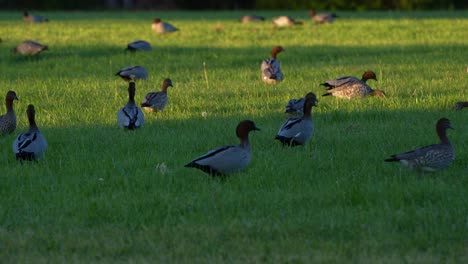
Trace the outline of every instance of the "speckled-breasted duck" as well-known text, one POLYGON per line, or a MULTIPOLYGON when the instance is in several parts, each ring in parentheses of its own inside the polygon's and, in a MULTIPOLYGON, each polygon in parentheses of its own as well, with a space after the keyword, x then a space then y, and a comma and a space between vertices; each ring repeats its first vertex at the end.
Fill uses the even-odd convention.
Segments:
POLYGON ((265 19, 265 18, 261 16, 255 15, 246 15, 242 17, 238 20, 242 23, 258 22, 266 20, 265 19))
POLYGON ((40 54, 43 51, 48 50, 48 46, 44 45, 41 44, 35 41, 29 40, 28 40, 21 42, 19 45, 12 49, 12 53, 24 55, 28 56, 32 56, 40 54))
POLYGON ((373 89, 367 84, 367 80, 372 79, 377 80, 374 71, 368 71, 363 74, 361 81, 355 77, 349 76, 341 77, 337 79, 327 81, 321 84, 325 86, 328 91, 322 96, 328 96, 332 95, 341 98, 345 98, 349 99, 354 98, 362 98, 368 96, 374 96, 385 97, 385 92, 381 90, 377 89, 373 89))
POLYGON ((33 23, 38 23, 47 22, 50 20, 47 18, 42 16, 34 15, 29 14, 28 11, 24 11, 23 14, 23 21, 33 23))
POLYGON ((455 105, 455 110, 462 110, 463 108, 468 107, 468 102, 457 102, 455 105))
POLYGON ((168 78, 163 81, 161 91, 157 92, 151 92, 146 95, 141 104, 141 108, 142 107, 147 111, 153 112, 159 111, 163 111, 167 105, 168 104, 168 100, 167 91, 168 87, 173 87, 171 79, 168 79, 168 78))
POLYGON ((225 146, 214 149, 186 164, 185 167, 191 167, 199 169, 213 176, 219 176, 240 171, 247 167, 251 159, 251 146, 249 140, 249 134, 251 131, 260 130, 252 120, 244 120, 239 123, 236 129, 236 133, 240 140, 240 144, 238 145, 225 146))
POLYGON ((129 96, 129 99, 126 105, 122 108, 118 110, 117 115, 117 119, 120 127, 125 128, 131 130, 142 127, 144 123, 144 115, 142 111, 136 104, 134 99, 136 90, 135 83, 133 82, 129 82, 128 92, 129 96))
POLYGON ((153 21, 152 26, 152 30, 157 33, 160 34, 165 33, 169 33, 174 32, 178 30, 179 29, 170 24, 165 22, 162 22, 160 18, 155 18, 153 21))
POLYGON ((47 143, 45 139, 36 124, 35 119, 35 107, 31 104, 27 106, 27 111, 26 111, 29 123, 29 129, 28 131, 17 136, 13 143, 12 148, 17 160, 36 160, 43 156, 47 148, 47 143))
POLYGON ((133 42, 132 42, 127 45, 126 51, 132 51, 130 52, 141 51, 151 51, 152 49, 151 45, 149 42, 142 40, 137 40, 133 42))
POLYGON ((297 99, 293 99, 289 100, 286 106, 285 113, 293 117, 300 116, 304 115, 303 114, 303 110, 305 99, 306 98, 301 98, 297 99))
POLYGON ((12 133, 16 128, 17 124, 17 121, 14 109, 13 108, 13 101, 19 99, 14 91, 8 91, 6 95, 6 100, 5 98, 7 112, 5 115, 1 115, 0 118, 0 135, 4 135, 12 133))
POLYGON ((285 50, 280 46, 274 46, 271 52, 271 58, 266 59, 262 61, 261 66, 261 71, 262 81, 269 84, 275 84, 282 81, 284 78, 281 69, 279 61, 277 59, 277 54, 285 50))
POLYGON ((291 118, 284 122, 276 135, 275 139, 283 143, 283 145, 294 146, 301 145, 305 145, 311 137, 313 133, 314 128, 312 119, 311 114, 311 110, 313 106, 317 106, 318 101, 314 93, 309 93, 305 96, 305 100, 303 110, 303 116, 296 118, 291 118))
POLYGON ((446 118, 440 118, 436 125, 436 130, 441 143, 423 147, 404 153, 391 155, 391 158, 386 159, 385 162, 395 162, 397 161, 412 170, 417 170, 425 172, 431 172, 448 167, 454 159, 454 150, 447 136, 446 131, 448 128, 452 128, 450 121, 446 118))
POLYGON ((288 16, 279 16, 274 18, 273 17, 272 22, 273 22, 275 27, 288 27, 296 25, 301 25, 304 23, 301 21, 297 21, 292 18, 288 16))
POLYGON ((144 67, 140 66, 130 66, 122 69, 118 71, 115 75, 120 77, 126 81, 134 81, 142 79, 142 80, 146 80, 148 77, 148 73, 144 67))
POLYGON ((327 22, 329 23, 333 23, 334 19, 338 17, 336 14, 332 13, 316 13, 314 9, 310 9, 309 12, 310 15, 312 20, 317 24, 322 24, 327 22))

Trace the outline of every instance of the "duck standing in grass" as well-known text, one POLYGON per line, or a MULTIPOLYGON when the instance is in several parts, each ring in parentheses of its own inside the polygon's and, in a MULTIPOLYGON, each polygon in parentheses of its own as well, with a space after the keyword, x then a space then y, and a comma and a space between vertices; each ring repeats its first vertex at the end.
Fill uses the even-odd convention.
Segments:
POLYGON ((331 24, 332 22, 333 24, 334 19, 337 18, 337 15, 333 13, 316 13, 314 9, 310 9, 309 11, 309 15, 310 15, 312 20, 317 24, 323 24, 327 22, 331 24))
POLYGON ((446 168, 451 164, 454 159, 454 150, 447 136, 446 131, 448 128, 452 128, 450 121, 446 118, 440 118, 436 125, 436 131, 440 139, 440 143, 423 147, 404 153, 391 155, 391 158, 385 159, 386 162, 399 162, 411 170, 419 170, 423 172, 431 172, 446 168))
POLYGON ((12 146, 14 152, 17 160, 26 160, 30 161, 39 159, 45 152, 47 147, 47 143, 36 124, 35 119, 35 107, 31 104, 27 106, 27 111, 26 111, 29 123, 29 129, 28 131, 17 136, 12 146))
POLYGON ((141 104, 141 108, 142 107, 147 111, 152 112, 163 111, 167 105, 168 104, 168 100, 167 91, 168 87, 173 87, 171 79, 165 79, 162 84, 162 86, 161 91, 157 92, 151 92, 146 95, 141 104))
POLYGON ((291 118, 284 122, 275 138, 277 140, 283 143, 283 145, 294 146, 301 145, 305 145, 311 137, 313 133, 314 128, 312 119, 311 114, 311 110, 313 106, 317 106, 318 101, 315 94, 311 92, 306 95, 305 98, 303 110, 303 117, 291 118))
POLYGON ((118 71, 115 75, 120 77, 126 81, 135 81, 140 79, 145 80, 148 78, 148 73, 144 67, 140 66, 130 66, 122 69, 118 71))
POLYGON ((359 97, 374 96, 385 97, 385 92, 381 90, 376 89, 372 89, 366 82, 370 79, 377 80, 375 73, 372 71, 368 71, 363 74, 361 81, 355 77, 349 76, 341 77, 337 79, 327 81, 321 84, 326 87, 327 92, 321 96, 328 96, 332 95, 341 98, 345 98, 349 99, 359 97))
POLYGON ((265 18, 261 16, 253 15, 246 15, 242 17, 238 20, 242 23, 243 23, 260 22, 265 20, 265 18))
POLYGON ((129 96, 129 99, 126 105, 122 108, 118 110, 117 115, 117 119, 120 127, 125 128, 131 130, 142 127, 144 123, 144 115, 142 111, 136 104, 134 99, 136 90, 135 83, 133 82, 129 82, 128 92, 129 96))
POLYGON ((160 18, 155 18, 153 21, 152 26, 152 30, 157 33, 159 34, 175 32, 179 29, 177 28, 172 25, 168 23, 162 22, 160 18))
POLYGON ((468 107, 468 102, 457 102, 455 105, 455 110, 459 111, 460 110, 461 110, 466 107, 468 107))
POLYGON ((0 136, 12 133, 16 128, 17 124, 17 121, 14 109, 13 108, 13 101, 19 99, 14 91, 8 91, 6 95, 6 100, 5 98, 7 112, 5 115, 1 115, 0 118, 0 136))
POLYGON ((29 14, 28 11, 24 11, 23 14, 23 21, 31 23, 38 23, 47 22, 50 20, 47 18, 42 16, 34 15, 29 14))
POLYGON ((297 21, 292 18, 288 16, 279 16, 274 18, 273 17, 272 22, 273 22, 275 27, 281 28, 284 27, 288 27, 296 25, 301 25, 304 23, 301 21, 297 21))
POLYGON ((130 52, 141 51, 151 51, 152 49, 151 45, 149 42, 142 40, 137 40, 133 42, 132 42, 127 45, 126 51, 132 51, 130 52))
POLYGON ((240 145, 223 146, 210 151, 186 164, 185 167, 191 167, 199 169, 213 176, 220 176, 235 172, 238 172, 247 167, 251 159, 251 146, 249 140, 249 132, 259 130, 253 121, 249 120, 244 120, 239 123, 236 129, 236 133, 240 140, 240 145))
POLYGON ((29 40, 27 40, 22 42, 10 51, 15 54, 19 54, 27 56, 34 56, 39 54, 43 51, 48 50, 48 46, 44 45, 41 44, 35 41, 29 40))
POLYGON ((261 65, 262 77, 262 81, 269 84, 275 84, 282 81, 284 77, 283 78, 283 73, 282 73, 279 61, 277 59, 277 54, 285 50, 280 46, 274 46, 271 52, 271 58, 266 59, 262 61, 261 65))

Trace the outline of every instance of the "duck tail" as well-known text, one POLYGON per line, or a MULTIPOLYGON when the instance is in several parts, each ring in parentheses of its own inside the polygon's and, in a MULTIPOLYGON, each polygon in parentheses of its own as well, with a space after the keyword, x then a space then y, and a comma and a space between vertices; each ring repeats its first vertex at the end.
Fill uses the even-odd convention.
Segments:
POLYGON ((400 160, 395 157, 393 155, 392 157, 384 160, 386 162, 396 162, 400 160))

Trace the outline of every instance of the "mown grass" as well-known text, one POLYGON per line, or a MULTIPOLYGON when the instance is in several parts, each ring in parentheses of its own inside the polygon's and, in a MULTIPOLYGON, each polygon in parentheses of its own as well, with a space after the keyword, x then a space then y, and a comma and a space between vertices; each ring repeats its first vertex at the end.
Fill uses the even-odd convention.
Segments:
POLYGON ((467 12, 400 12, 342 13, 335 24, 317 27, 308 20, 305 12, 257 12, 268 17, 286 13, 307 20, 303 28, 273 30, 270 23, 242 25, 234 21, 244 12, 92 12, 44 12, 52 21, 46 25, 22 24, 20 12, 2 12, 0 16, 0 81, 3 93, 10 89, 15 90, 21 100, 15 103, 19 126, 14 134, 1 138, 0 231, 0 259, 4 262, 252 262, 461 263, 467 261, 468 182, 467 111, 453 112, 454 102, 467 99, 467 12), (324 96, 313 111, 316 132, 307 146, 284 150, 273 138, 284 119, 284 105, 291 98, 301 97, 311 90, 319 95, 324 91, 318 84, 325 80, 344 75, 359 75, 368 68, 377 72, 378 82, 370 81, 371 87, 384 89, 389 97, 347 101, 324 96), (118 130, 115 112, 126 103, 127 84, 113 75, 122 67, 139 64, 151 72, 147 81, 137 83, 137 102, 148 92, 159 90, 163 78, 170 77, 175 85, 169 91, 170 103, 163 114, 146 114, 145 128, 135 132, 118 130), (182 167, 185 163, 217 146, 237 143, 234 128, 242 119, 253 119, 262 131, 251 134, 253 158, 248 168, 223 182, 212 179, 201 172, 182 167), (449 169, 422 177, 382 160, 394 153, 437 142, 434 125, 443 116, 450 118, 455 129, 448 132, 456 151, 456 159, 449 169), (11 148, 15 135, 27 128, 26 107, 30 102, 36 106, 38 123, 49 144, 45 157, 36 164, 21 165, 15 161, 11 148), (267 58, 273 45, 282 45, 287 51, 279 55, 286 81, 273 87, 259 82, 261 60, 267 58), (33 39, 50 46, 50 50, 37 58, 19 58, 10 55, 9 50, 23 39, 33 39), (156 36, 150 29, 151 18, 159 16, 182 29, 174 35, 156 36), (153 52, 126 55, 123 51, 127 42, 143 38, 153 44, 153 52), (219 33, 214 28, 219 24, 225 27, 219 33), (206 63, 207 84, 202 63, 206 63))

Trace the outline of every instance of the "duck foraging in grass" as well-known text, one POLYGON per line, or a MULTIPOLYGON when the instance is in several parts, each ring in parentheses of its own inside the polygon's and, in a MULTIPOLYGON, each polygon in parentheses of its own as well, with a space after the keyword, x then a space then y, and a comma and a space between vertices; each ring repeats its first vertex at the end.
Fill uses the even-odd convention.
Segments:
POLYGON ((179 29, 170 24, 162 21, 160 18, 155 18, 153 21, 152 26, 152 30, 157 33, 160 34, 166 33, 170 33, 174 32, 178 30, 179 29))
POLYGON ((311 16, 312 21, 313 21, 317 24, 323 24, 327 22, 331 24, 332 22, 333 24, 334 19, 338 17, 336 14, 332 13, 316 13, 314 9, 310 9, 309 11, 309 15, 311 16))
POLYGON ((35 107, 31 104, 27 106, 27 111, 26 111, 29 123, 29 129, 28 131, 17 136, 13 143, 12 148, 17 160, 27 160, 29 161, 36 160, 42 157, 45 152, 47 148, 47 143, 45 139, 36 124, 35 119, 35 107))
POLYGON ((321 96, 328 96, 332 95, 341 98, 345 98, 349 99, 354 98, 362 98, 368 96, 373 96, 384 97, 386 96, 384 91, 377 89, 373 89, 366 83, 368 79, 373 79, 377 81, 376 74, 372 71, 368 71, 363 74, 362 79, 350 76, 346 76, 333 80, 329 80, 321 84, 326 87, 327 92, 321 96))
POLYGON ((48 18, 41 16, 28 14, 30 13, 28 11, 24 11, 23 14, 23 21, 31 23, 37 23, 48 22, 49 20, 48 18))
POLYGON ((375 72, 371 71, 367 71, 365 72, 364 72, 361 79, 351 76, 344 76, 333 80, 329 80, 324 83, 320 84, 326 87, 326 91, 340 86, 346 85, 348 83, 353 82, 360 81, 367 84, 367 80, 372 80, 370 79, 377 81, 377 78, 375 72))
POLYGON ((148 77, 148 73, 144 67, 140 66, 130 66, 124 68, 120 70, 114 75, 119 76, 124 80, 127 81, 134 81, 142 79, 142 80, 146 80, 148 77))
POLYGON ((250 120, 244 120, 239 123, 236 129, 236 133, 240 140, 240 144, 238 145, 225 146, 214 149, 186 164, 185 167, 190 167, 199 169, 208 174, 214 176, 222 176, 231 173, 240 171, 247 167, 251 159, 251 146, 249 140, 249 133, 252 131, 259 131, 254 122, 250 120))
POLYGON ((173 87, 171 79, 165 79, 162 84, 162 86, 161 91, 157 92, 151 92, 146 95, 141 104, 141 107, 147 111, 153 112, 162 111, 164 110, 168 103, 168 99, 167 92, 168 87, 173 87))
POLYGON ((129 96, 129 99, 126 105, 122 108, 118 110, 117 115, 117 120, 120 127, 132 130, 142 127, 144 123, 144 115, 142 111, 136 104, 134 99, 136 90, 135 83, 133 82, 129 82, 128 92, 129 96))
POLYGON ((271 58, 266 59, 262 61, 261 66, 261 71, 262 81, 269 84, 275 84, 282 81, 284 79, 283 74, 281 70, 280 64, 277 58, 278 53, 285 51, 282 46, 274 46, 271 52, 271 58))
POLYGON ((274 18, 273 17, 272 21, 274 24, 274 26, 279 28, 284 27, 288 27, 296 25, 303 25, 303 22, 301 21, 297 21, 294 19, 288 16, 279 16, 274 18))
POLYGON ((433 172, 448 167, 454 159, 454 150, 447 136, 446 131, 447 129, 452 128, 450 121, 446 118, 440 118, 436 125, 436 131, 440 140, 440 144, 435 144, 415 149, 404 153, 391 155, 392 156, 384 161, 387 162, 399 162, 411 170, 418 170, 424 172, 433 172))
POLYGON ((13 101, 19 99, 14 91, 8 91, 5 98, 6 106, 7 113, 5 115, 1 115, 0 118, 0 136, 1 136, 12 133, 16 128, 17 124, 17 121, 14 109, 13 108, 13 101))
POLYGON ((142 40, 138 40, 128 44, 126 49, 124 50, 133 52, 138 51, 151 51, 152 49, 151 45, 149 42, 142 40))
POLYGON ((265 20, 265 18, 261 16, 255 15, 246 15, 242 17, 238 20, 242 23, 243 23, 260 22, 265 20))
POLYGON ((48 50, 48 46, 44 45, 41 44, 35 41, 29 40, 27 40, 22 42, 10 51, 13 52, 11 53, 27 56, 34 56, 39 54, 43 51, 44 51, 48 50))
POLYGON ((290 146, 305 145, 311 137, 313 133, 314 129, 313 123, 311 115, 311 110, 313 106, 317 106, 318 101, 314 93, 308 93, 305 97, 304 105, 303 110, 303 117, 291 118, 285 121, 279 130, 275 138, 275 139, 280 141, 284 145, 290 146))

